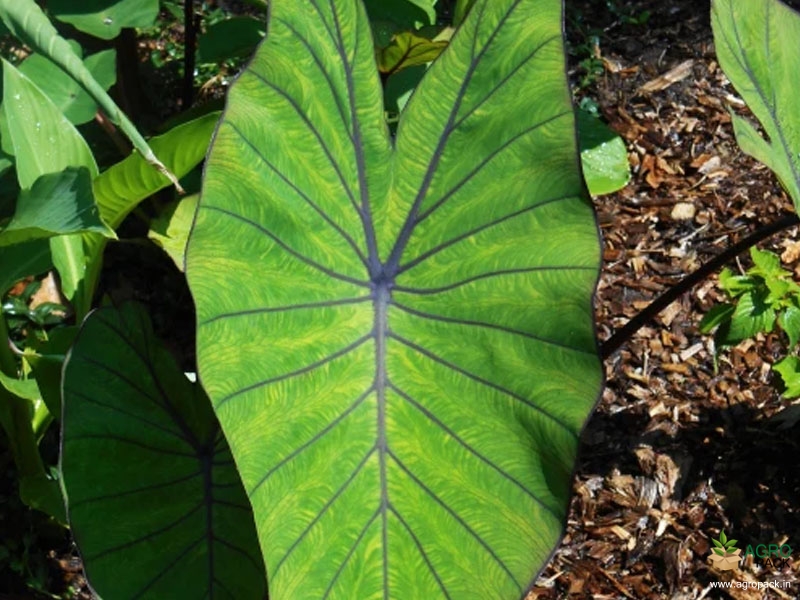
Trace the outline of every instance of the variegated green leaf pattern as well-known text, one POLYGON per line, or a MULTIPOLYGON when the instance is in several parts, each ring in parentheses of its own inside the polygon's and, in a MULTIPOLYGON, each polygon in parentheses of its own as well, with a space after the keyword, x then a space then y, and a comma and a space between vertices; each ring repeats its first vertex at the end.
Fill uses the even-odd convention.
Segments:
POLYGON ((254 508, 273 599, 520 599, 561 537, 579 434, 602 386, 590 305, 599 266, 599 238, 580 174, 570 98, 565 80, 560 0, 479 0, 441 57, 432 65, 402 115, 395 140, 387 132, 368 21, 360 0, 273 0, 267 38, 233 88, 207 163, 204 186, 187 256, 187 273, 197 306, 199 374, 214 404, 254 508))

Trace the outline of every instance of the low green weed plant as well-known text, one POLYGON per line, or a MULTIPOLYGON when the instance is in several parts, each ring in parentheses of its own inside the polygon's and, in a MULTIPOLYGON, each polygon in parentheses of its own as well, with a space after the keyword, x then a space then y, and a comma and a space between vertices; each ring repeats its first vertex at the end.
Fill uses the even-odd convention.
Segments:
MULTIPOLYGON (((781 266, 780 257, 774 253, 751 248, 750 255, 754 265, 742 275, 737 275, 727 267, 719 275, 719 287, 732 301, 716 305, 703 317, 699 327, 701 333, 714 332, 715 345, 721 350, 761 334, 771 333, 777 328, 785 333, 788 348, 793 352, 800 340, 800 286, 794 280, 794 274, 781 266)), ((798 363, 795 355, 791 354, 775 364, 773 368, 784 380, 786 397, 800 397, 795 367, 798 363)))

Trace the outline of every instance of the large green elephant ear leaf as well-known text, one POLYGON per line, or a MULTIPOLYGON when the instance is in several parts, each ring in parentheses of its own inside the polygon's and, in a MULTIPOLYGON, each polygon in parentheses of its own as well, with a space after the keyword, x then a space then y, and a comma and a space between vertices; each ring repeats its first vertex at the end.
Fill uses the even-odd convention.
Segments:
POLYGON ((92 585, 102 598, 119 599, 213 598, 239 600, 264 600, 266 584, 252 513, 228 447, 201 386, 190 383, 155 337, 148 316, 141 307, 126 304, 121 310, 107 308, 91 313, 86 319, 64 366, 64 394, 62 472, 70 523, 92 585))
POLYGON ((771 168, 793 200, 796 210, 800 210, 800 102, 797 92, 797 76, 800 71, 800 14, 778 0, 713 0, 712 5, 712 24, 717 55, 722 68, 763 128, 766 140, 748 119, 732 114, 737 141, 744 151, 771 168))
POLYGON ((573 113, 564 72, 560 0, 479 0, 443 54, 430 68, 403 113, 394 145, 383 120, 382 96, 367 18, 361 2, 273 0, 267 39, 233 87, 207 163, 205 181, 187 256, 187 273, 197 306, 199 371, 229 442, 255 513, 273 599, 514 599, 522 597, 558 542, 565 521, 579 433, 599 393, 602 379, 594 332, 591 300, 599 270, 599 239, 580 172, 573 113))

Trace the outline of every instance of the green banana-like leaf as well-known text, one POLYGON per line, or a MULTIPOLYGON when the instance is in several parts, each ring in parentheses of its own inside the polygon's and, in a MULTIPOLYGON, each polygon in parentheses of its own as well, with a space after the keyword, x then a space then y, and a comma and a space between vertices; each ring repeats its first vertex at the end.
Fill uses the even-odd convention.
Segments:
MULTIPOLYGON (((94 119, 98 106, 94 99, 71 77, 56 64, 40 54, 32 54, 21 64, 19 70, 33 81, 58 107, 73 124, 80 125, 94 119)), ((116 51, 106 50, 91 55, 83 60, 83 64, 105 91, 116 83, 116 51)))
POLYGON ((179 270, 184 271, 186 246, 199 199, 199 195, 195 194, 177 201, 166 208, 163 214, 154 220, 148 233, 148 238, 163 249, 173 261, 179 270))
POLYGON ((150 27, 158 16, 159 4, 158 0, 81 0, 77 2, 73 0, 48 0, 47 7, 55 17, 59 20, 72 25, 81 31, 106 40, 115 38, 120 32, 123 27, 150 27))
MULTIPOLYGON (((103 220, 116 230, 127 215, 145 198, 170 185, 170 180, 164 175, 152 169, 146 160, 139 154, 133 154, 106 170, 93 181, 93 189, 100 214, 103 220)), ((205 155, 213 131, 219 117, 219 112, 212 112, 174 127, 162 135, 151 138, 149 142, 171 171, 179 177, 185 176, 201 162, 205 155)), ((88 268, 85 277, 87 289, 94 290, 98 280, 102 263, 101 258, 107 240, 99 235, 86 236, 85 242, 88 268)), ((79 314, 85 315, 85 311, 78 310, 79 314)))
MULTIPOLYGON (((60 36, 41 9, 34 0, 0 0, 0 18, 14 35, 40 53, 50 59, 76 80, 85 91, 90 94, 113 122, 117 123, 136 149, 151 166, 168 177, 177 186, 177 179, 164 165, 154 153, 130 120, 114 102, 105 90, 102 84, 96 80, 67 41, 60 36)), ((121 9, 122 5, 155 6, 156 14, 158 9, 158 0, 89 0, 90 4, 81 3, 78 9, 79 16, 102 5, 113 5, 110 10, 121 9)), ((105 21, 110 18, 113 25, 113 18, 107 15, 100 17, 105 21)), ((78 6, 73 2, 68 2, 72 6, 78 6)))
POLYGON ((29 79, 7 61, 3 61, 3 110, 6 117, 9 136, 16 159, 17 175, 21 189, 29 189, 40 176, 63 171, 66 167, 86 167, 92 177, 97 175, 98 169, 91 151, 82 136, 48 97, 29 79))
POLYGON ((30 275, 39 275, 52 267, 52 260, 48 240, 36 240, 7 247, 0 247, 0 289, 0 300, 16 282, 30 275))
POLYGON ((734 114, 732 118, 737 141, 744 151, 771 168, 793 200, 796 210, 800 210, 800 101, 797 92, 797 75, 800 71, 800 14, 778 0, 712 0, 712 25, 718 59, 725 73, 761 124, 766 135, 766 140, 749 120, 734 114))
POLYGON ((226 443, 201 386, 190 383, 155 337, 147 314, 140 306, 126 305, 121 309, 102 309, 88 315, 64 365, 64 396, 62 473, 70 523, 92 585, 101 597, 114 599, 227 598, 238 600, 263 600, 267 583, 259 553, 252 512, 226 443))
POLYGON ((557 545, 565 519, 579 434, 602 386, 590 303, 599 268, 599 238, 580 172, 572 106, 565 76, 560 0, 479 0, 445 51, 429 69, 402 114, 394 141, 388 136, 368 19, 361 2, 272 0, 267 39, 233 87, 207 162, 203 189, 187 256, 187 274, 197 307, 199 372, 231 447, 255 512, 273 600, 360 599, 520 599, 557 545))
MULTIPOLYGON (((133 154, 109 168, 93 181, 93 185, 95 196, 102 218, 115 229, 122 221, 141 201, 171 184, 167 177, 151 168, 141 155, 133 154)), ((149 144, 172 172, 181 178, 201 162, 205 155, 214 129, 220 116, 220 112, 213 112, 177 126, 165 133, 150 139, 149 144)))
POLYGON ((35 180, 30 189, 21 190, 13 218, 0 233, 0 246, 4 246, 40 238, 47 238, 59 235, 86 232, 94 232, 114 239, 116 234, 101 221, 92 192, 91 176, 85 167, 69 167, 59 173, 47 173, 35 180))
MULTIPOLYGON (((29 190, 40 176, 64 171, 67 167, 86 168, 92 178, 98 171, 96 163, 86 141, 49 98, 32 82, 8 62, 3 61, 3 108, 15 156, 17 176, 21 188, 29 190)), ((83 283, 86 260, 79 234, 50 237, 50 246, 53 263, 61 276, 62 290, 67 297, 81 307, 91 301, 91 292, 85 289, 83 283)))

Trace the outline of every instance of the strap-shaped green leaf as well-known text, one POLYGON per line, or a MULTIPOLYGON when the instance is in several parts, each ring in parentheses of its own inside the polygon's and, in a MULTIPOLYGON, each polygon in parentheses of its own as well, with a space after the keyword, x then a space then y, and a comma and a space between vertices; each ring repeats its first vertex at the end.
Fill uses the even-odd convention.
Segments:
MULTIPOLYGON (((117 124, 148 163, 170 179, 177 187, 177 179, 158 159, 129 119, 114 102, 105 90, 102 84, 96 80, 67 41, 61 37, 36 3, 32 0, 0 0, 0 18, 14 35, 40 53, 53 61, 78 82, 95 100, 111 119, 117 124)), ((97 4, 116 5, 107 8, 123 10, 129 5, 138 4, 140 8, 145 4, 149 5, 154 9, 152 19, 157 15, 158 5, 157 0, 147 0, 143 2, 139 0, 116 2, 112 0, 92 0, 93 8, 82 3, 83 16, 88 11, 99 8, 97 4)), ((110 18, 113 25, 113 17, 106 15, 103 19, 110 18)), ((95 14, 89 17, 95 19, 99 15, 95 14)))
MULTIPOLYGON (((101 216, 113 227, 118 227, 125 217, 145 198, 170 185, 169 179, 161 173, 152 169, 140 154, 132 154, 107 169, 94 180, 93 185, 94 191, 101 216)), ((149 144, 158 154, 171 171, 179 177, 183 177, 203 160, 220 112, 216 111, 176 126, 165 133, 150 139, 149 144)))
POLYGON ((64 365, 64 398, 62 471, 70 523, 92 585, 102 597, 115 599, 220 598, 240 600, 263 600, 267 583, 258 551, 253 516, 228 448, 202 388, 189 382, 154 336, 147 314, 140 306, 126 305, 120 310, 102 309, 88 316, 64 365))
POLYGON ((198 369, 231 446, 255 513, 273 599, 520 599, 561 537, 580 431, 602 385, 590 306, 599 266, 599 238, 580 174, 572 108, 565 78, 560 0, 485 0, 476 2, 464 24, 419 85, 402 115, 395 141, 387 133, 369 25, 361 2, 350 0, 273 0, 267 39, 233 87, 207 163, 204 186, 187 257, 187 272, 198 310, 198 369))
POLYGON ((48 270, 52 265, 52 261, 48 241, 40 239, 7 247, 0 246, 0 263, 3 267, 0 271, 0 296, 4 296, 14 283, 30 275, 38 275, 48 270))
POLYGON ((47 7, 57 19, 75 26, 79 30, 103 39, 113 39, 118 35, 123 27, 150 27, 158 16, 159 4, 158 0, 82 0, 78 4, 73 0, 50 0, 47 7))
MULTIPOLYGON (((20 71, 34 82, 58 107, 73 124, 79 125, 90 121, 95 118, 98 108, 96 101, 82 88, 78 82, 56 64, 41 54, 32 54, 21 64, 20 71)), ((112 49, 95 53, 83 60, 83 64, 103 89, 108 90, 116 81, 116 52, 112 49)))
POLYGON ((800 14, 778 0, 713 0, 712 5, 712 24, 717 55, 723 70, 759 121, 767 136, 766 140, 747 119, 732 114, 737 141, 744 151, 768 166, 774 171, 793 200, 797 211, 800 207, 800 105, 797 93, 797 76, 800 71, 800 14))
POLYGON ((88 145, 76 129, 40 89, 10 63, 3 61, 3 107, 8 125, 9 135, 16 159, 17 175, 21 188, 28 190, 41 175, 63 171, 66 167, 86 167, 93 178, 99 171, 88 145))
POLYGON ((46 238, 66 234, 92 232, 111 238, 116 238, 115 232, 102 222, 93 196, 90 174, 86 167, 68 167, 63 171, 56 173, 46 173, 35 180, 30 189, 23 189, 19 194, 15 214, 7 226, 0 231, 0 246, 4 246, 41 238, 46 238))

